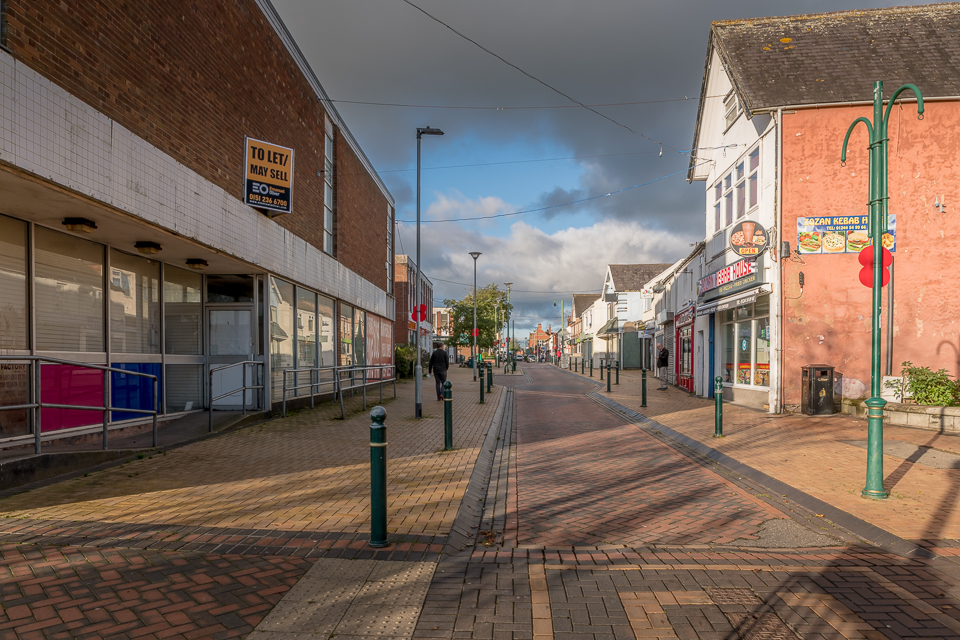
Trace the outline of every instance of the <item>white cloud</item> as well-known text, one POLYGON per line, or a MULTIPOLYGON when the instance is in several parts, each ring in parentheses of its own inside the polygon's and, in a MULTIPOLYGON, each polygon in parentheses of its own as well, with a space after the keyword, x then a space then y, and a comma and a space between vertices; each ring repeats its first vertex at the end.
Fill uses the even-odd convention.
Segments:
MULTIPOLYGON (((649 227, 634 221, 603 220, 589 226, 560 229, 551 233, 522 222, 513 223, 506 238, 487 235, 475 229, 465 229, 457 225, 425 225, 422 229, 424 270, 434 283, 435 298, 460 298, 473 284, 473 264, 469 251, 481 251, 477 264, 477 286, 481 287, 492 282, 503 288, 503 282, 513 282, 512 301, 517 308, 517 333, 530 331, 539 322, 556 324, 560 313, 553 308, 553 301, 571 300, 571 292, 600 292, 607 264, 671 263, 684 256, 691 250, 690 244, 699 239, 696 233, 687 236, 649 227), (451 284, 440 280, 448 280, 464 284, 451 284)), ((480 208, 484 205, 460 200, 460 206, 480 208)), ((407 236, 412 225, 404 225, 407 236)))

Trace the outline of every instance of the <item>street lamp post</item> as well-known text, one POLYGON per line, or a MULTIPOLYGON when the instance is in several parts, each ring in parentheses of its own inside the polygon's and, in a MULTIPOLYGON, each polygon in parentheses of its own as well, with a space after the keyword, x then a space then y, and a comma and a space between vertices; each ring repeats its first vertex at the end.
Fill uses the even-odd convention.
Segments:
POLYGON ((499 307, 500 305, 499 300, 495 304, 495 324, 496 328, 495 335, 495 350, 497 366, 499 369, 500 359, 499 355, 500 353, 500 322, 499 307))
POLYGON ((474 307, 473 320, 473 344, 472 349, 473 367, 473 381, 477 380, 477 330, 477 292, 476 288, 477 272, 477 260, 481 253, 479 252, 469 252, 474 261, 474 273, 473 296, 474 307))
POLYGON ((923 119, 924 108, 922 95, 916 85, 906 84, 895 91, 884 113, 882 81, 875 81, 873 123, 865 117, 856 118, 848 129, 843 144, 841 156, 841 166, 845 165, 847 145, 851 133, 858 123, 863 123, 867 128, 869 139, 869 167, 868 182, 869 204, 869 233, 871 237, 873 253, 872 292, 872 348, 871 371, 871 397, 864 402, 868 407, 868 452, 865 488, 860 492, 863 497, 877 499, 888 498, 888 493, 883 487, 883 408, 887 402, 880 397, 881 373, 881 331, 880 322, 883 257, 882 239, 888 228, 887 149, 887 125, 892 108, 898 96, 906 90, 912 91, 918 102, 918 119, 923 119))
POLYGON ((422 418, 422 370, 420 344, 420 318, 419 307, 421 295, 421 276, 422 272, 421 257, 420 211, 421 205, 421 135, 445 135, 442 130, 427 126, 423 128, 416 128, 417 152, 416 181, 416 261, 417 275, 415 283, 415 343, 416 357, 415 380, 415 418, 422 418))
MULTIPOLYGON (((508 313, 506 316, 506 333, 508 337, 509 346, 507 350, 508 357, 514 359, 511 361, 515 363, 515 355, 511 353, 515 346, 511 337, 510 324, 512 313, 508 313)), ((513 282, 508 282, 504 283, 507 289, 507 306, 510 307, 510 293, 513 282)))

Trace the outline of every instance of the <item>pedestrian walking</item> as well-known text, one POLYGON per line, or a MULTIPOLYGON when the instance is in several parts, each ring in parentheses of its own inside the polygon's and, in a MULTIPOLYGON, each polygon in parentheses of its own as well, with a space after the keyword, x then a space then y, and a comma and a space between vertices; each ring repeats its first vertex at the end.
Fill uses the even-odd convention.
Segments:
POLYGON ((447 379, 447 373, 449 366, 449 358, 447 353, 440 344, 437 344, 434 351, 431 356, 428 367, 428 375, 432 373, 436 379, 437 401, 443 401, 443 385, 447 379))
POLYGON ((666 380, 668 363, 669 363, 669 352, 667 348, 658 342, 658 351, 657 360, 658 374, 660 381, 660 385, 657 390, 666 390, 667 388, 666 380))

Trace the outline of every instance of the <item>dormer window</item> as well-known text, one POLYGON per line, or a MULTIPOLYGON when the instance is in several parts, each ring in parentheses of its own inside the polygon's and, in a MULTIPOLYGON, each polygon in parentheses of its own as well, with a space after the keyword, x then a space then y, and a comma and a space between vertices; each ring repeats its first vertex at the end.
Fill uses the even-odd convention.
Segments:
POLYGON ((725 122, 725 129, 728 129, 737 119, 741 112, 739 101, 733 90, 724 98, 725 122))

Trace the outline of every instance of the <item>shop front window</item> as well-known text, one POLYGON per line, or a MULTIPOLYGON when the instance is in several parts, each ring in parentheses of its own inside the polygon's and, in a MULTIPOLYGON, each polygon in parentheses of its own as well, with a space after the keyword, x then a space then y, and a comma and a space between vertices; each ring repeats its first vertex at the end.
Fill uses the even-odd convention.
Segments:
POLYGON ((160 270, 158 262, 111 249, 110 276, 110 311, 111 351, 118 353, 143 354, 158 354, 160 350, 160 296, 159 292, 160 270))
POLYGON ((754 303, 739 306, 735 309, 721 312, 718 317, 721 324, 721 347, 724 382, 728 384, 746 385, 765 387, 769 386, 770 344, 769 296, 762 296, 754 303))
POLYGON ((27 274, 26 263, 27 223, 0 215, 0 349, 28 349, 27 332, 27 274))
POLYGON ((38 226, 35 235, 36 250, 35 265, 35 300, 38 350, 69 352, 104 352, 104 249, 102 245, 38 226))
POLYGON ((690 377, 692 374, 692 327, 688 326, 680 329, 681 339, 681 367, 680 376, 690 377))
POLYGON ((724 369, 723 380, 726 383, 732 383, 735 364, 735 356, 734 349, 735 323, 723 324, 723 330, 722 344, 724 369))
POLYGON ((770 327, 769 318, 763 318, 756 321, 756 365, 754 377, 754 384, 760 386, 769 386, 770 350, 770 327))
MULTIPOLYGON (((283 369, 295 368, 295 347, 294 343, 295 329, 295 288, 292 284, 271 276, 270 281, 270 296, 269 305, 270 327, 270 359, 272 390, 273 401, 281 399, 283 387, 283 369)), ((293 384, 293 379, 288 377, 287 384, 293 384)))

